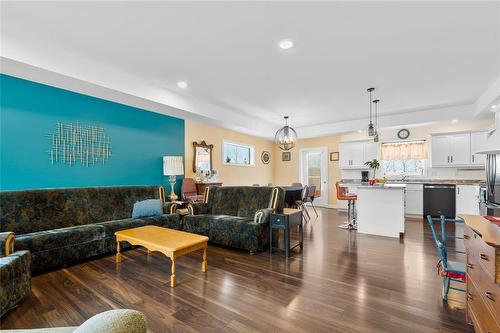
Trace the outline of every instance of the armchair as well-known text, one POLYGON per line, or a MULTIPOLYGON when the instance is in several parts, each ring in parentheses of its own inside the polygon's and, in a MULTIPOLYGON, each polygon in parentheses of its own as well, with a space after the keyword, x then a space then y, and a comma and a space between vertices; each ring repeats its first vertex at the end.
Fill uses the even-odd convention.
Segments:
POLYGON ((0 317, 4 315, 7 311, 16 306, 19 301, 31 292, 31 282, 30 255, 29 251, 21 251, 13 252, 14 244, 14 232, 1 232, 0 235, 0 294, 0 317))
POLYGON ((196 185, 193 179, 191 178, 184 178, 181 188, 181 195, 183 200, 189 202, 202 202, 204 199, 204 195, 198 195, 196 185))

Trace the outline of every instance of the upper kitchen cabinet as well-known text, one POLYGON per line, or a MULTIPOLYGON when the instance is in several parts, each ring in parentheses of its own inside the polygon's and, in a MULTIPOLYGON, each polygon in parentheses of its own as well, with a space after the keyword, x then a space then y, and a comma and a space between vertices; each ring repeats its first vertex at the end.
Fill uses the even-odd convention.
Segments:
POLYGON ((432 150, 432 167, 454 167, 467 166, 471 165, 471 133, 457 133, 455 134, 437 134, 432 136, 431 148, 432 150))
POLYGON ((484 151, 487 147, 487 138, 488 132, 484 131, 485 132, 475 132, 471 133, 471 165, 485 165, 486 155, 484 154, 477 154, 477 152, 484 151))
POLYGON ((339 145, 339 151, 340 167, 343 169, 367 169, 367 166, 363 164, 369 160, 377 159, 377 152, 378 144, 371 141, 353 141, 351 142, 341 142, 339 145))

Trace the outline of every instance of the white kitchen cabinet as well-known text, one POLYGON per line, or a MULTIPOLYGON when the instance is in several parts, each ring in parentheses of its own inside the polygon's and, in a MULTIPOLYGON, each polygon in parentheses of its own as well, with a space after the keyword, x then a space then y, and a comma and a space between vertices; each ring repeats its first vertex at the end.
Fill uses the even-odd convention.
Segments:
POLYGON ((487 132, 483 131, 484 132, 471 132, 471 165, 482 165, 484 166, 486 158, 486 154, 477 154, 477 152, 485 150, 487 147, 487 132))
POLYGON ((423 216, 423 184, 407 184, 405 194, 405 215, 414 215, 423 216))
POLYGON ((456 185, 456 214, 480 215, 479 206, 479 197, 480 185, 456 185))
POLYGON ((471 158, 470 153, 471 149, 470 144, 471 133, 456 133, 454 134, 445 134, 433 135, 431 144, 432 156, 432 167, 454 167, 471 165, 471 158))
POLYGON ((378 144, 371 141, 353 141, 351 142, 341 142, 339 145, 339 150, 340 168, 343 169, 369 169, 364 163, 369 160, 377 159, 378 149, 378 144))
POLYGON ((371 141, 364 143, 364 159, 362 163, 364 164, 367 160, 368 161, 379 158, 378 157, 378 143, 371 141))

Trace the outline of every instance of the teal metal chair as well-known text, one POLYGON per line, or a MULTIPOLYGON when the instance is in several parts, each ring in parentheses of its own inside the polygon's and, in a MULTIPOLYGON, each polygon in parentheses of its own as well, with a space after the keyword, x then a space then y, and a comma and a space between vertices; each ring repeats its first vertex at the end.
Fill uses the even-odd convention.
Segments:
POLYGON ((434 226, 434 219, 428 214, 427 219, 429 224, 441 259, 440 260, 437 265, 438 273, 443 279, 443 288, 442 297, 446 302, 448 298, 448 293, 450 289, 466 292, 465 290, 460 288, 451 287, 451 281, 462 283, 466 283, 466 274, 465 263, 454 261, 449 261, 447 258, 446 239, 447 240, 445 228, 446 220, 444 216, 440 216, 441 232, 441 238, 440 240, 434 226))

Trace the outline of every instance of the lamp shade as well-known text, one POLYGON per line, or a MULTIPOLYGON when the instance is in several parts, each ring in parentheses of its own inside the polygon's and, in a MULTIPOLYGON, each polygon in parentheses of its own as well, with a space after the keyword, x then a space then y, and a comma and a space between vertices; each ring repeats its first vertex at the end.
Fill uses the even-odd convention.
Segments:
POLYGON ((184 173, 183 157, 181 156, 164 156, 163 159, 163 174, 166 176, 183 175, 184 173))

